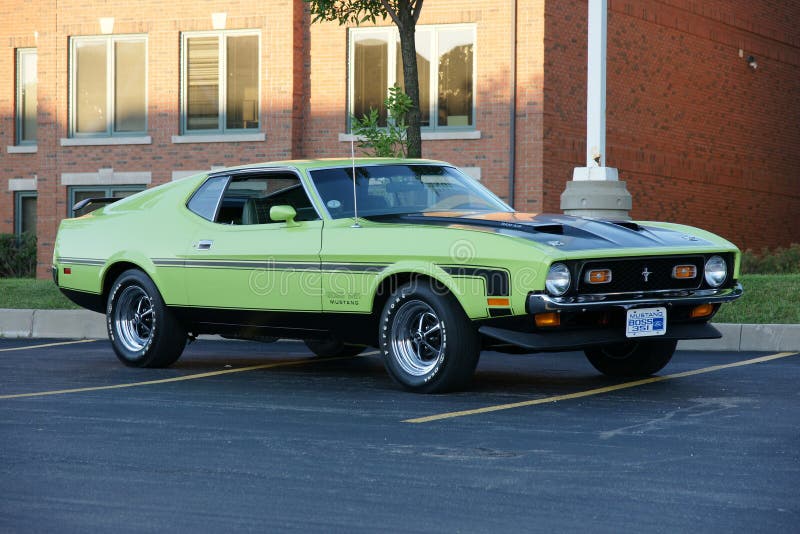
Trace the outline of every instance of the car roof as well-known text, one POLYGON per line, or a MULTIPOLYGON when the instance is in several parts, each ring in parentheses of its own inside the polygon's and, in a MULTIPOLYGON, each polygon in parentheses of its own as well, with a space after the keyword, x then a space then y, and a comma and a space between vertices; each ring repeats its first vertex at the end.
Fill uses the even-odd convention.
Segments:
POLYGON ((360 166, 369 165, 418 164, 451 165, 445 162, 436 160, 420 159, 386 158, 368 158, 360 157, 355 159, 347 158, 328 158, 287 160, 243 165, 224 169, 220 169, 211 174, 222 172, 229 170, 236 170, 280 168, 291 167, 310 170, 320 168, 324 168, 355 165, 360 166))

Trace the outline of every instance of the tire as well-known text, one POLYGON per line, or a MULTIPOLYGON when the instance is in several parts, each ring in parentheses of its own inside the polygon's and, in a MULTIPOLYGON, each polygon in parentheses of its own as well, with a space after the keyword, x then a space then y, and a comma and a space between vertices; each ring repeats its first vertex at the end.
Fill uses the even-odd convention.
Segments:
POLYGON ((419 281, 403 285, 393 293, 383 308, 379 325, 379 340, 385 366, 390 376, 407 390, 422 393, 439 393, 464 389, 470 385, 480 354, 480 336, 452 294, 435 290, 427 283, 419 281))
POLYGON ((117 357, 127 366, 153 368, 169 366, 179 359, 187 342, 187 332, 166 306, 156 286, 146 274, 139 270, 131 269, 122 273, 113 284, 107 300, 106 317, 108 334, 117 357))
POLYGON ((313 339, 303 340, 306 345, 317 357, 324 358, 350 357, 358 355, 366 349, 367 346, 346 344, 340 340, 335 338, 329 338, 321 340, 313 339))
POLYGON ((592 365, 603 374, 613 377, 640 377, 653 375, 665 367, 671 359, 676 349, 677 341, 673 340, 623 343, 585 350, 585 354, 592 365))

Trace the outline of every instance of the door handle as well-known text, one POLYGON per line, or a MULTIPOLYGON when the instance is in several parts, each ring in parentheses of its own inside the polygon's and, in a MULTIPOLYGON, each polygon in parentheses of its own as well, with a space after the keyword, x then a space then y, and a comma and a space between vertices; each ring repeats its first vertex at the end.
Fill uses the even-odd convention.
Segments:
POLYGON ((197 244, 196 248, 199 250, 207 250, 211 249, 213 242, 212 240, 200 240, 197 244))

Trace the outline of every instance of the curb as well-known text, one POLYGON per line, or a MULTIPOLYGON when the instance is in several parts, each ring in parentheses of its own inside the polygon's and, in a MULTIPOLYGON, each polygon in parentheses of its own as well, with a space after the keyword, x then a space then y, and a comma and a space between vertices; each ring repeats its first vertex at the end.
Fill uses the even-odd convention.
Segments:
MULTIPOLYGON (((0 338, 57 338, 80 339, 107 339, 105 315, 86 310, 44 310, 22 309, 0 309, 0 338)), ((723 335, 722 339, 681 341, 678 346, 678 350, 702 351, 800 351, 800 325, 792 324, 734 324, 720 323, 714 325, 723 335)))

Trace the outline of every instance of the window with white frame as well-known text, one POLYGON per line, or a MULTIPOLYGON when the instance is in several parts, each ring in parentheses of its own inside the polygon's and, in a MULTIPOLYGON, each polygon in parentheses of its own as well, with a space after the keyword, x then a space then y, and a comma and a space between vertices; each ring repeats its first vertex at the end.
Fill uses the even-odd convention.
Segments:
POLYGON ((79 201, 92 198, 124 198, 144 190, 146 187, 139 185, 95 185, 91 186, 72 186, 68 187, 68 217, 74 217, 84 215, 103 206, 105 204, 90 204, 77 211, 73 210, 73 206, 79 201))
POLYGON ((244 132, 259 129, 260 107, 260 31, 231 30, 230 31, 196 32, 182 34, 182 55, 181 59, 182 75, 181 129, 184 134, 214 134, 244 132))
MULTIPOLYGON (((442 25, 438 26, 417 26, 415 35, 420 93, 421 126, 428 129, 474 129, 474 71, 476 34, 474 25, 442 25)), ((399 35, 396 28, 350 28, 349 51, 349 113, 358 117, 368 114, 371 107, 379 110, 381 123, 386 124, 386 111, 383 102, 388 93, 388 88, 396 84, 404 87, 404 80, 399 35)))
POLYGON ((27 233, 35 234, 37 223, 37 191, 17 191, 15 194, 14 229, 16 235, 27 233))
POLYGON ((37 140, 37 51, 34 47, 17 49, 16 60, 16 145, 22 145, 36 144, 37 140))
POLYGON ((122 135, 143 135, 147 129, 147 97, 146 93, 147 75, 147 38, 142 35, 114 35, 109 36, 75 37, 71 39, 70 101, 70 136, 75 137, 104 137, 122 135))

